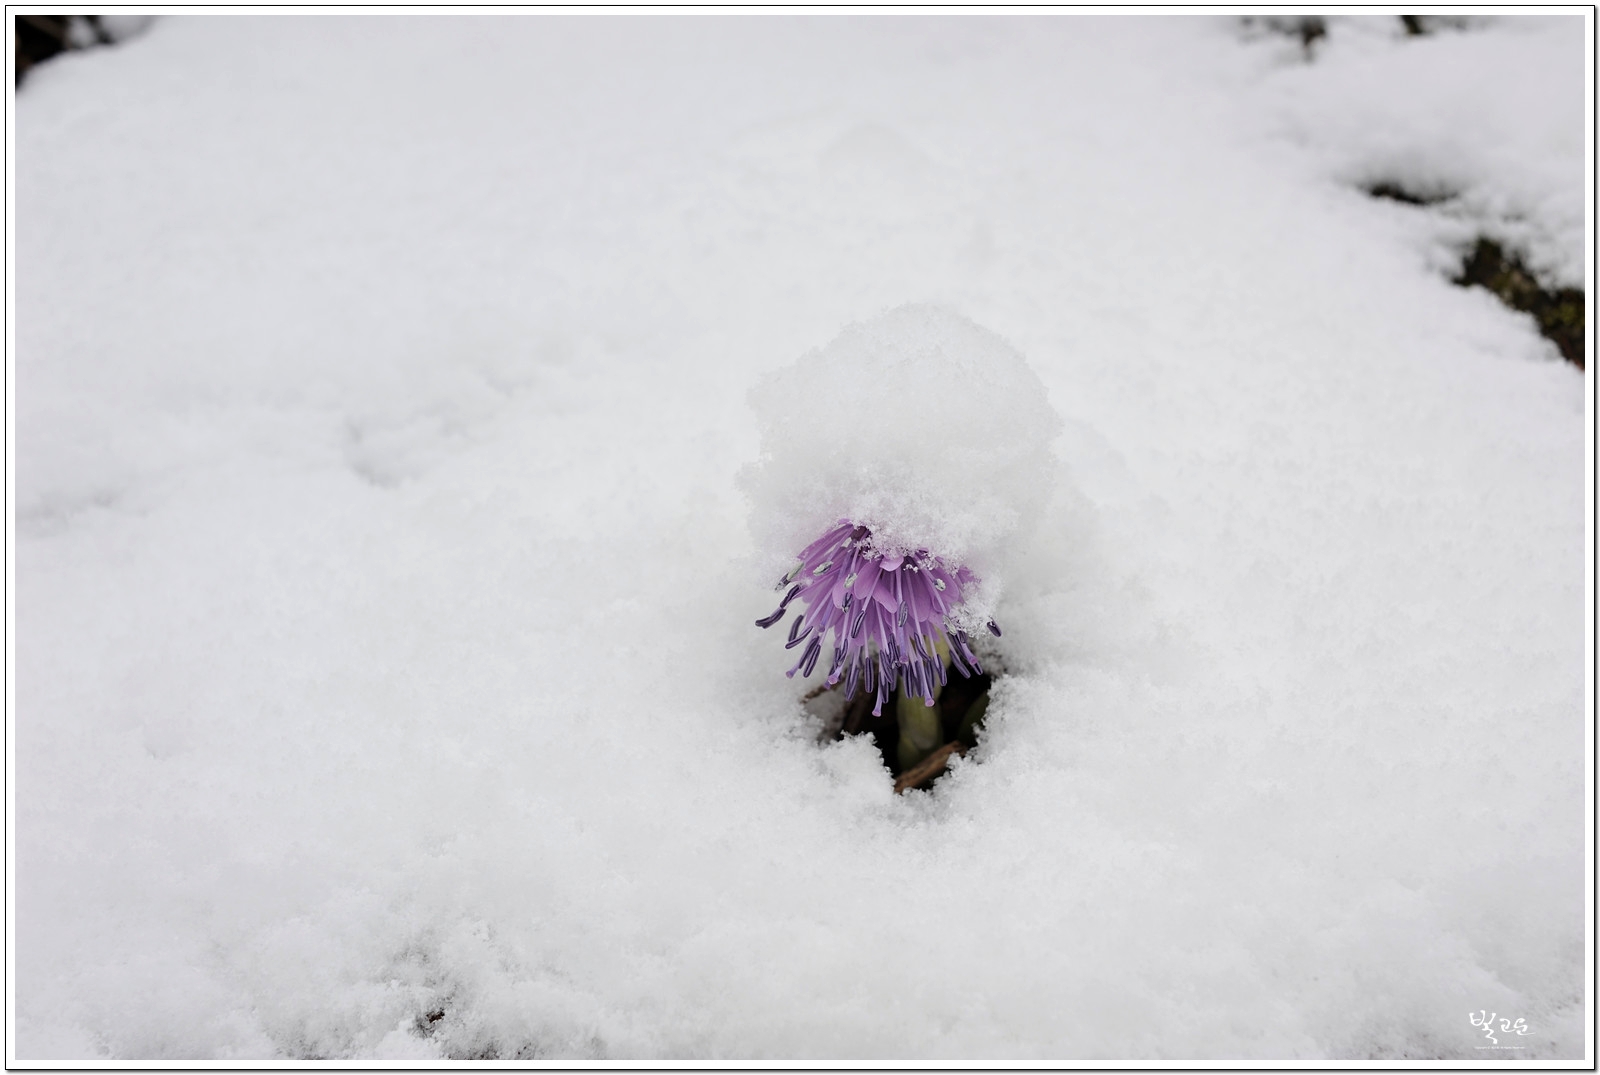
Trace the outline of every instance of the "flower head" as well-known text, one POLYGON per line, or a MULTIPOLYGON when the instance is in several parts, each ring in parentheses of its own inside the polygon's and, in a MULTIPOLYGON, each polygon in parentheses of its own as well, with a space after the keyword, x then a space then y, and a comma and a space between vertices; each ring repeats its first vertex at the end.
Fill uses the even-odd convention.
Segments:
MULTIPOLYGON (((807 606, 792 622, 786 648, 806 647, 787 675, 792 678, 797 671, 807 678, 818 664, 826 635, 833 633, 833 654, 826 678, 829 686, 845 681, 847 700, 859 689, 876 694, 873 715, 879 715, 884 702, 896 687, 922 696, 926 705, 933 706, 935 686, 946 683, 945 656, 964 677, 983 672, 967 635, 950 620, 962 602, 963 590, 979 582, 967 567, 949 568, 942 558, 920 549, 909 555, 889 555, 872 547, 870 530, 844 519, 800 553, 800 563, 780 580, 777 589, 786 593, 776 611, 755 623, 765 629, 780 621, 797 598, 807 606)), ((990 620, 987 628, 998 637, 1000 629, 990 620)))

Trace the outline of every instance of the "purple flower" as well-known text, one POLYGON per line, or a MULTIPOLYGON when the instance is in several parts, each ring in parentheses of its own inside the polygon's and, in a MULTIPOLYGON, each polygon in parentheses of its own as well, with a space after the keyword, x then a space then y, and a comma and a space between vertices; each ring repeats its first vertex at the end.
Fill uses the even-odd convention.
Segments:
MULTIPOLYGON (((926 706, 934 705, 933 689, 946 683, 945 665, 939 651, 941 641, 948 650, 951 663, 964 677, 983 673, 968 636, 949 620, 962 601, 963 590, 979 580, 966 566, 950 569, 941 558, 921 549, 910 555, 887 555, 872 548, 870 530, 842 520, 800 554, 800 564, 780 580, 777 589, 787 591, 776 611, 755 623, 766 629, 782 619, 791 603, 799 598, 807 607, 792 623, 786 648, 805 647, 787 675, 792 678, 797 671, 808 677, 819 662, 825 638, 832 631, 833 652, 826 679, 830 686, 844 680, 847 700, 859 689, 876 694, 873 714, 878 716, 888 695, 897 687, 922 696, 926 706)), ((991 621, 987 628, 998 637, 1000 629, 991 621)))

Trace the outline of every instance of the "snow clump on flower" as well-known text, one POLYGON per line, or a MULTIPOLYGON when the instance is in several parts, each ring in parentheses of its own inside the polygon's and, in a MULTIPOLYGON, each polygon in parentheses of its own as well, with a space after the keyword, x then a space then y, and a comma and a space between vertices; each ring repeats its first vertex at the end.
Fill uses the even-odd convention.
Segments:
POLYGON ((758 567, 769 579, 794 566, 797 552, 828 538, 836 544, 858 527, 869 537, 871 554, 879 559, 909 556, 911 564, 936 562, 947 586, 959 581, 960 597, 949 605, 947 618, 963 632, 989 622, 1007 586, 1018 584, 1007 572, 1017 545, 1042 516, 1060 474, 1050 446, 1062 427, 1043 384, 1018 351, 998 336, 948 309, 931 305, 906 305, 845 328, 832 342, 765 378, 750 394, 762 426, 762 456, 741 481, 752 502, 752 532, 762 553, 758 567), (833 540, 830 528, 849 526, 833 540))

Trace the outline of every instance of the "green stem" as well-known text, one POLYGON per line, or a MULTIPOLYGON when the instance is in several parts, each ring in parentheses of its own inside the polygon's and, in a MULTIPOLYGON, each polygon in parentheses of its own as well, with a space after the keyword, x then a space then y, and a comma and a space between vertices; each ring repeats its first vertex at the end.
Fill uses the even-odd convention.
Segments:
POLYGON ((943 744, 940 705, 927 706, 920 696, 902 694, 896 701, 899 731, 898 758, 902 772, 909 770, 943 744))
MULTIPOLYGON (((902 690, 896 700, 896 711, 899 734, 897 753, 902 773, 912 768, 944 744, 941 707, 938 702, 943 687, 935 683, 933 690, 935 702, 931 707, 921 698, 902 690)), ((948 672, 951 660, 947 645, 940 638, 936 642, 938 654, 948 672)))
POLYGON ((976 731, 981 725, 989 703, 989 695, 986 691, 971 703, 963 717, 956 738, 971 746, 976 742, 976 731))

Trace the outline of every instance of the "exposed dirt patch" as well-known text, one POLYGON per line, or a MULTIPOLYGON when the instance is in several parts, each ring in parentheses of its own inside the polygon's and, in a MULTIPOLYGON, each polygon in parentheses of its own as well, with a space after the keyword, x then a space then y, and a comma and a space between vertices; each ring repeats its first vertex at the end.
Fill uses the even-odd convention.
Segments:
POLYGON ((1462 271, 1452 281, 1461 286, 1483 286, 1512 308, 1533 315, 1541 333, 1555 343, 1562 356, 1582 371, 1585 367, 1585 325, 1584 292, 1579 288, 1545 288, 1515 252, 1508 251, 1492 239, 1481 236, 1463 261, 1462 271))
MULTIPOLYGON (((1552 341, 1565 359, 1581 369, 1585 368, 1585 327, 1584 290, 1575 288, 1554 288, 1545 286, 1519 255, 1488 236, 1480 235, 1470 250, 1464 251, 1461 268, 1451 281, 1460 286, 1482 286, 1511 308, 1533 315, 1541 334, 1552 341)), ((1458 192, 1442 188, 1420 188, 1388 179, 1364 184, 1361 189, 1370 196, 1424 209, 1453 201, 1458 192)))
POLYGON ((1362 187, 1369 196, 1415 206, 1430 206, 1449 201, 1456 196, 1456 192, 1442 189, 1416 189, 1391 181, 1379 181, 1362 187))
POLYGON ((1447 30, 1467 30, 1473 28, 1475 20, 1470 16, 1402 14, 1398 16, 1407 36, 1417 37, 1430 35, 1447 30))
POLYGON ((27 72, 34 66, 62 52, 98 44, 111 44, 113 39, 96 15, 55 15, 19 14, 14 17, 14 84, 20 86, 27 72))
POLYGON ((1319 16, 1242 16, 1239 23, 1248 37, 1260 37, 1270 35, 1284 36, 1298 39, 1306 62, 1314 60, 1316 43, 1327 37, 1328 29, 1327 21, 1319 16))

